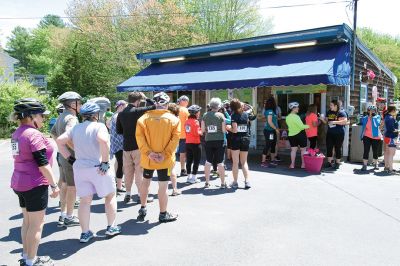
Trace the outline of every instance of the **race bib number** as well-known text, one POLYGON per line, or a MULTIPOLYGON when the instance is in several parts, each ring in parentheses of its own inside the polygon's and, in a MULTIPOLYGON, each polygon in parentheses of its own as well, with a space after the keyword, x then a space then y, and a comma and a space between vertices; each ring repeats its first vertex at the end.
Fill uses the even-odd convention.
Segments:
POLYGON ((238 125, 237 130, 237 132, 242 133, 248 132, 247 131, 247 125, 238 125))
POLYGON ((274 134, 270 134, 269 136, 269 140, 274 140, 274 134))
POLYGON ((186 125, 185 128, 186 133, 190 133, 191 132, 191 128, 190 125, 186 125))
POLYGON ((18 142, 17 140, 13 140, 12 138, 11 143, 12 155, 15 156, 19 155, 19 147, 18 142))
POLYGON ((329 128, 333 128, 336 127, 336 124, 332 124, 330 123, 328 124, 329 128))
POLYGON ((213 125, 211 125, 207 127, 207 132, 210 133, 217 133, 217 126, 213 125))

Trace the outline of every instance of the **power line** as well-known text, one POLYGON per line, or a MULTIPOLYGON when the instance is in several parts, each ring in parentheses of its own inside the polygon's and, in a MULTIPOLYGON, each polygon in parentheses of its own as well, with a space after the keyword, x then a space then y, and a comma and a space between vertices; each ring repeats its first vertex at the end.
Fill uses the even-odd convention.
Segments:
MULTIPOLYGON (((143 14, 145 13, 137 14, 132 14, 110 15, 100 15, 78 16, 58 16, 62 19, 67 19, 90 18, 108 18, 131 17, 137 17, 145 15, 146 16, 151 16, 174 15, 178 15, 201 14, 205 13, 200 11, 198 12, 186 12, 164 13, 153 13, 143 14)), ((314 6, 323 5, 328 5, 342 3, 351 3, 351 0, 343 0, 341 1, 332 1, 317 3, 308 3, 289 5, 270 6, 258 8, 258 10, 273 9, 291 8, 302 7, 314 6)), ((38 20, 43 19, 43 17, 0 17, 0 20, 38 20)), ((217 12, 216 10, 211 12, 217 12)))

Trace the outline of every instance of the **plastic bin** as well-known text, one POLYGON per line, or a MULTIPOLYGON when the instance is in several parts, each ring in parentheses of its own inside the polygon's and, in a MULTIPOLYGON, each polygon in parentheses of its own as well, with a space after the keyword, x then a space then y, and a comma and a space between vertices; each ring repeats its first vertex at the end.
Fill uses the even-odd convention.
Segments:
POLYGON ((305 155, 303 156, 305 165, 305 170, 310 173, 320 174, 325 157, 326 156, 313 156, 305 155))

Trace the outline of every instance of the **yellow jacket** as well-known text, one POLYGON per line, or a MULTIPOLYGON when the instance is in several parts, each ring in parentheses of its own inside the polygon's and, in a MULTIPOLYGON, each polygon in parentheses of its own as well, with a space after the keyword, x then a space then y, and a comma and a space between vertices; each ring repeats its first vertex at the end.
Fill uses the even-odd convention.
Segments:
POLYGON ((141 166, 145 169, 169 169, 173 167, 175 162, 175 152, 178 145, 181 131, 180 119, 178 118, 165 109, 150 110, 146 113, 138 120, 136 130, 136 139, 141 155, 141 166), (160 163, 157 163, 149 159, 148 156, 151 152, 160 153, 164 155, 164 161, 160 163))

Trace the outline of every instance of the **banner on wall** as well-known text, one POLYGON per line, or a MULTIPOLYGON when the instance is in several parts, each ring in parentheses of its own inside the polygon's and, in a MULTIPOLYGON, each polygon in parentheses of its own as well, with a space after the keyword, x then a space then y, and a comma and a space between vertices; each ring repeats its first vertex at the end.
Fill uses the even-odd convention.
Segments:
POLYGON ((272 87, 272 93, 281 94, 290 94, 309 93, 325 93, 327 90, 327 86, 325 85, 304 85, 300 86, 296 86, 276 87, 272 87))

